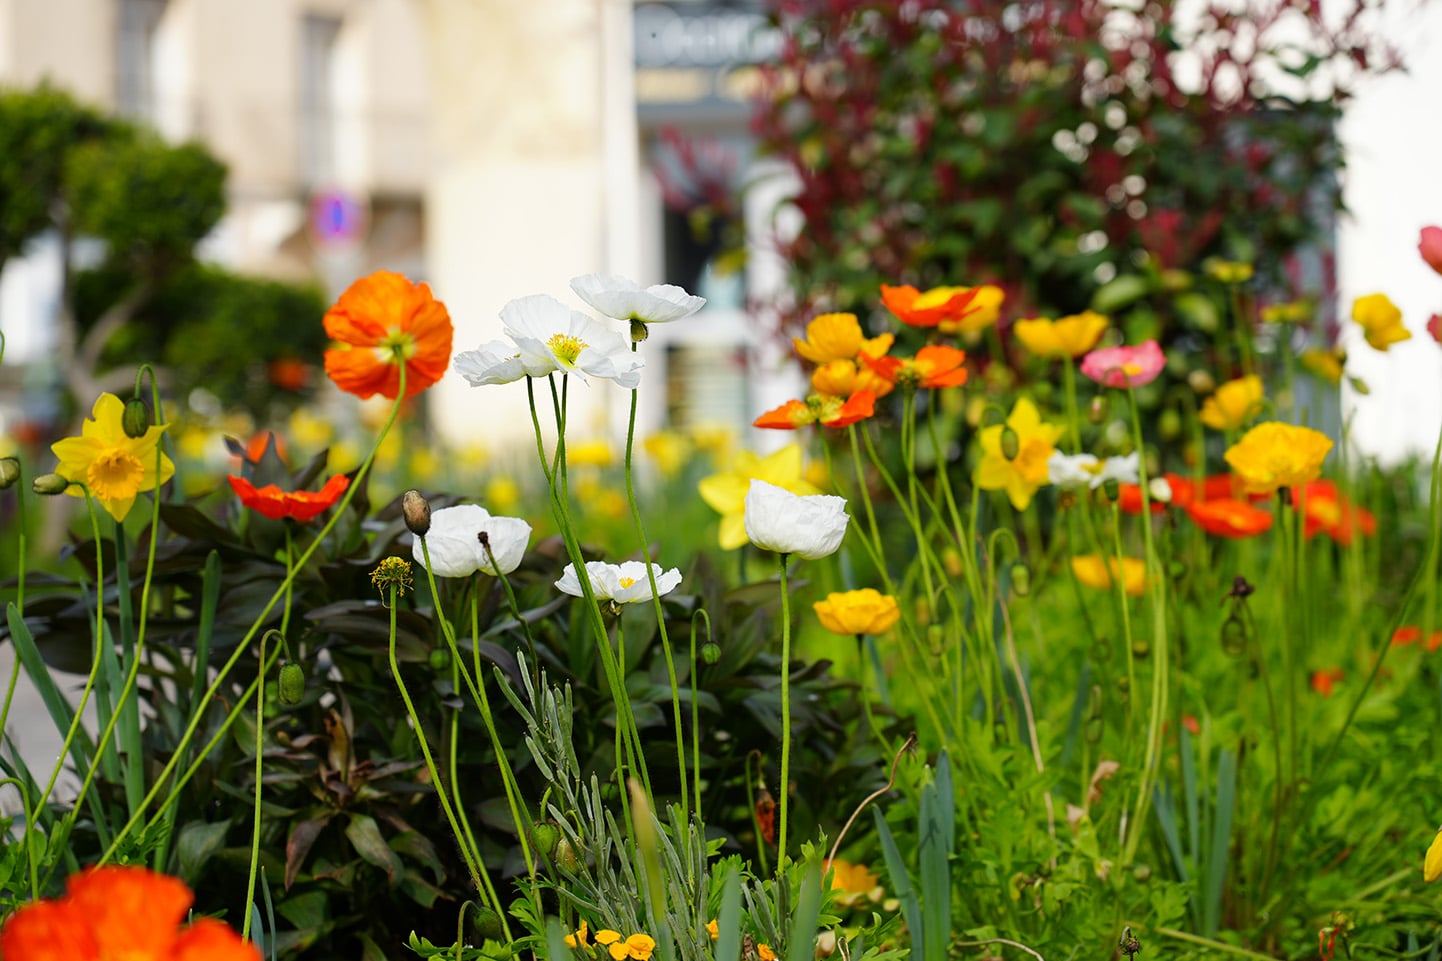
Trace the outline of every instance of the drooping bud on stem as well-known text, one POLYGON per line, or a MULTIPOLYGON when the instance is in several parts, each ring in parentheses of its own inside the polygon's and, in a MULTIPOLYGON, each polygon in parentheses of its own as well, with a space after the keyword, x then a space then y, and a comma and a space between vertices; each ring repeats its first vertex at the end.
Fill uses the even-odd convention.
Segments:
POLYGON ((0 458, 0 490, 10 489, 21 477, 21 466, 19 460, 13 457, 0 458))
POLYGON ((299 704, 303 698, 305 687, 305 673, 301 665, 293 662, 287 662, 282 664, 279 675, 279 699, 282 704, 289 705, 299 704))
POLYGON ((402 509, 406 525, 411 532, 418 537, 422 537, 428 533, 431 525, 431 508, 426 498, 417 489, 410 489, 405 492, 402 499, 402 509))
POLYGON ((149 412, 144 402, 138 398, 133 398, 125 404, 122 416, 122 427, 128 438, 135 439, 144 438, 150 426, 150 417, 149 412))
POLYGON ((1020 441, 1019 436, 1013 428, 1007 426, 1002 429, 1000 440, 1000 448, 1003 455, 1008 461, 1015 460, 1020 451, 1020 441))
POLYGON ((32 490, 37 494, 47 496, 63 494, 69 486, 70 480, 54 472, 37 476, 32 483, 32 490))

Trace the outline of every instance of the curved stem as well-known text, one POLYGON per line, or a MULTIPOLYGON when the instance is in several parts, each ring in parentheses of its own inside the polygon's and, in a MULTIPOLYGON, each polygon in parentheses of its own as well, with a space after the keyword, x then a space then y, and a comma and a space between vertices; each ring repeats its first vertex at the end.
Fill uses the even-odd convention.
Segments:
POLYGON ((778 559, 781 599, 782 651, 781 658, 781 711, 782 733, 780 781, 778 788, 779 819, 778 840, 778 871, 782 870, 786 862, 789 803, 789 779, 791 740, 790 683, 790 644, 791 640, 789 591, 787 565, 789 553, 780 553, 778 559))

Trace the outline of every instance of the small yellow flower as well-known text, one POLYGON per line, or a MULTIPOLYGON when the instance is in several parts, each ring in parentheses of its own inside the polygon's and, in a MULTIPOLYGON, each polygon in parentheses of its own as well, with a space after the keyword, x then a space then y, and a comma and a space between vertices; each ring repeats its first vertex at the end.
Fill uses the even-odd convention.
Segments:
POLYGON ((398 556, 390 556, 383 559, 373 572, 371 578, 373 586, 377 588, 384 599, 388 599, 388 592, 391 587, 395 587, 397 596, 404 595, 407 590, 411 589, 413 582, 410 562, 398 556))
POLYGON ((616 961, 620 961, 624 958, 629 958, 633 961, 649 961, 656 946, 656 942, 649 935, 638 933, 628 937, 624 943, 626 950, 624 954, 618 954, 616 949, 622 945, 611 945, 609 949, 612 956, 616 961))
POLYGON ((1401 312, 1385 294, 1377 293, 1357 298, 1353 303, 1352 317, 1363 329, 1367 341, 1374 349, 1386 352, 1391 344, 1412 338, 1411 332, 1403 325, 1401 312))
POLYGON ((814 602, 813 606, 823 626, 828 630, 839 635, 882 634, 896 623, 900 615, 896 599, 889 595, 884 595, 871 588, 839 593, 832 593, 823 601, 814 602))
MULTIPOLYGON (((139 493, 157 488, 173 476, 175 467, 167 455, 158 452, 161 435, 168 425, 151 425, 140 438, 128 437, 122 424, 125 403, 112 393, 102 393, 93 405, 92 418, 84 421, 81 436, 65 438, 54 443, 51 450, 59 460, 55 472, 74 484, 82 484, 116 521, 123 521, 139 493)), ((85 496, 85 490, 72 486, 65 491, 72 496, 85 496)))
POLYGON ((1300 360, 1304 368, 1335 386, 1340 384, 1343 374, 1343 367, 1346 361, 1346 352, 1338 348, 1328 350, 1317 348, 1309 348, 1300 354, 1300 360))
POLYGON ((805 338, 793 338, 793 344, 801 357, 819 365, 835 360, 854 360, 861 351, 865 339, 856 315, 851 313, 828 313, 817 316, 808 323, 805 338))
POLYGON ((662 430, 647 436, 643 442, 643 449, 653 460, 662 476, 668 478, 676 476, 686 465, 691 455, 692 445, 689 439, 680 432, 672 430, 662 430))
POLYGON ((757 944, 757 955, 760 961, 776 961, 776 954, 768 945, 764 943, 757 944))
POLYGON ((1225 452, 1225 460, 1241 478, 1247 493, 1270 494, 1281 488, 1307 483, 1320 477, 1322 463, 1334 443, 1324 435, 1309 428, 1272 421, 1255 426, 1225 452))
POLYGON ((1122 557, 1119 562, 1114 556, 1103 559, 1100 555, 1079 555, 1071 558, 1071 567, 1076 580, 1085 586, 1101 590, 1110 590, 1113 585, 1113 575, 1119 573, 1124 591, 1128 596, 1142 596, 1146 587, 1146 562, 1140 558, 1122 557))
POLYGON ((1065 429, 1060 426, 1043 423, 1035 405, 1025 397, 1017 401, 1005 425, 993 425, 982 429, 977 435, 983 454, 977 469, 976 482, 984 490, 1005 490, 1013 506, 1018 510, 1025 510, 1038 488, 1049 482, 1048 460, 1065 429), (1007 458, 1003 443, 1003 433, 1008 429, 1014 433, 1017 441, 1015 455, 1007 458))
POLYGON ((831 889, 835 892, 835 901, 843 906, 850 907, 862 901, 869 900, 875 902, 880 901, 884 895, 884 891, 880 885, 877 876, 864 865, 851 863, 838 859, 827 863, 832 873, 831 889))
MULTIPOLYGON (((968 306, 968 313, 959 320, 944 318, 938 323, 938 329, 944 334, 976 334, 997 323, 1000 318, 1000 309, 1004 300, 1005 294, 1001 288, 993 285, 983 285, 976 288, 976 295, 968 306)), ((917 307, 924 306, 927 295, 923 294, 917 301, 917 307)), ((955 288, 964 291, 970 288, 955 288)))
POLYGON ((573 948, 578 947, 589 947, 587 922, 583 919, 580 924, 577 930, 572 934, 565 936, 565 944, 569 947, 573 948))
POLYGON ((1042 318, 1018 320, 1013 328, 1016 337, 1028 351, 1037 356, 1046 358, 1077 357, 1090 351, 1100 339, 1110 323, 1106 317, 1093 311, 1086 311, 1080 314, 1067 316, 1054 321, 1042 318))
POLYGON ((1259 413, 1264 396, 1264 389, 1260 377, 1252 374, 1224 383, 1204 402, 1200 412, 1200 418, 1203 424, 1220 431, 1239 429, 1259 413))
POLYGON ((801 444, 794 443, 764 457, 746 450, 738 452, 729 470, 703 478, 698 485, 700 495, 707 504, 722 515, 719 541, 721 549, 732 550, 748 543, 744 520, 745 498, 753 479, 763 480, 798 495, 812 495, 820 493, 820 489, 803 478, 801 444))
POLYGON ((1267 305, 1260 310, 1260 317, 1263 323, 1281 324, 1286 323, 1304 323, 1310 320, 1314 311, 1314 304, 1307 300, 1296 300, 1267 305))
POLYGON ((1203 268, 1209 276, 1222 283, 1232 285, 1244 283, 1252 278, 1254 271, 1253 266, 1244 262, 1230 261, 1214 257, 1206 259, 1203 263, 1203 268))
POLYGON ((1439 828, 1426 853, 1424 863, 1424 880, 1428 883, 1432 883, 1442 876, 1442 828, 1439 828))
POLYGON ((521 490, 517 482, 510 476, 498 475, 492 477, 487 483, 485 490, 485 505, 493 514, 509 515, 514 513, 521 500, 521 490))
POLYGON ((717 940, 719 937, 719 927, 717 919, 713 919, 706 924, 706 930, 712 940, 717 940))
POLYGON ((606 468, 614 465, 615 457, 612 445, 607 441, 599 438, 568 445, 566 450, 567 460, 569 466, 606 468))

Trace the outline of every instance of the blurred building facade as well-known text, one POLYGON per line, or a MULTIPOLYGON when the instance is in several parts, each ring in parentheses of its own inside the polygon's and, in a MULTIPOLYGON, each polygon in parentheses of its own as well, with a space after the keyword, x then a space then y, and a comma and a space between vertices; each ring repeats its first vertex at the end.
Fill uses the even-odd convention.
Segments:
MULTIPOLYGON (((641 429, 719 421, 739 427, 780 388, 772 377, 755 378, 760 346, 745 320, 744 308, 777 286, 781 268, 764 257, 771 209, 784 185, 752 191, 744 209, 723 201, 740 182, 757 179, 746 132, 745 65, 766 53, 759 4, 724 0, 543 0, 119 0, 0 0, 0 85, 25 88, 46 80, 94 106, 153 125, 168 140, 200 140, 229 166, 229 210, 202 253, 230 269, 287 279, 319 278, 335 294, 357 276, 384 267, 430 282, 456 319, 458 351, 499 335, 498 310, 511 298, 544 291, 580 307, 566 286, 573 275, 606 270, 646 283, 677 282, 711 301, 700 320, 653 331, 642 394, 641 429), (748 237, 749 257, 726 253, 748 237)), ((434 422, 448 439, 470 443, 482 408, 489 442, 525 441, 530 434, 523 390, 478 391, 451 376, 427 396, 434 422)), ((31 256, 10 264, 0 282, 0 322, 43 351, 46 321, 59 306, 53 290, 58 252, 42 242, 31 256)), ((594 384, 573 394, 573 422, 584 433, 624 432, 628 395, 594 384)))

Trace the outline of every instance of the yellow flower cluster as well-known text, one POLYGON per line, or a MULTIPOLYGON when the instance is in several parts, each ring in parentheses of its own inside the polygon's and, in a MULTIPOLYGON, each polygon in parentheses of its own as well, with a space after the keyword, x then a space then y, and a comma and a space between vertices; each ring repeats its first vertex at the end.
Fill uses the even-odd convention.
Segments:
MULTIPOLYGON (((594 936, 595 945, 606 948, 613 961, 624 961, 628 959, 635 961, 649 961, 656 946, 655 940, 644 933, 637 933, 624 938, 619 932, 611 929, 599 929, 594 936)), ((564 936, 566 945, 573 948, 590 948, 588 923, 583 919, 574 934, 564 936)))

